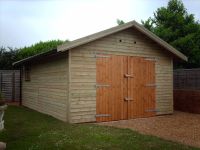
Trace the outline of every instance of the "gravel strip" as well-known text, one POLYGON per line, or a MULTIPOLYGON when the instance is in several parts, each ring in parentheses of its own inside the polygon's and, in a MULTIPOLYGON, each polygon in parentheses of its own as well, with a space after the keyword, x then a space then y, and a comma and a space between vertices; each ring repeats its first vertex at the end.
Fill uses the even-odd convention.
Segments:
POLYGON ((188 145, 198 147, 200 147, 200 114, 193 114, 189 113, 179 112, 175 111, 173 115, 169 115, 159 116, 147 118, 142 118, 127 120, 126 120, 107 122, 97 123, 100 125, 112 126, 122 128, 129 128, 133 130, 135 130, 141 133, 146 134, 157 136, 162 138, 165 139, 173 141, 182 143, 188 145))

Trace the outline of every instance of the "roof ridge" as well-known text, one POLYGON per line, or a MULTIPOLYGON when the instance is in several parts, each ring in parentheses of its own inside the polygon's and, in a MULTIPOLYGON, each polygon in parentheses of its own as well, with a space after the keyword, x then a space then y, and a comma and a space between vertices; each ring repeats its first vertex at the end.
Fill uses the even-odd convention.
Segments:
POLYGON ((65 51, 76 47, 81 45, 86 44, 93 41, 104 37, 117 32, 127 29, 131 27, 135 27, 139 32, 141 32, 158 44, 163 47, 171 53, 177 57, 183 60, 187 61, 187 57, 183 54, 177 50, 169 44, 150 31, 143 26, 138 23, 134 20, 127 23, 110 28, 93 34, 80 38, 70 42, 71 43, 65 43, 61 45, 60 44, 57 48, 58 53, 60 51, 65 51))

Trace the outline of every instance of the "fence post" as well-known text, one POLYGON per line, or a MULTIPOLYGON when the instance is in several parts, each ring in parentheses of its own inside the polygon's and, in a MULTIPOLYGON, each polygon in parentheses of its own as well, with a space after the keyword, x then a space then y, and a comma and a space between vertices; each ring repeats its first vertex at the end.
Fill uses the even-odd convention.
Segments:
POLYGON ((0 78, 1 76, 0 81, 0 92, 2 92, 2 76, 3 78, 2 73, 1 71, 1 75, 0 78))
POLYGON ((15 100, 15 71, 13 71, 12 76, 12 102, 16 101, 15 100))
POLYGON ((20 101, 20 107, 22 104, 22 77, 23 73, 22 69, 24 68, 20 67, 20 98, 19 103, 20 101))

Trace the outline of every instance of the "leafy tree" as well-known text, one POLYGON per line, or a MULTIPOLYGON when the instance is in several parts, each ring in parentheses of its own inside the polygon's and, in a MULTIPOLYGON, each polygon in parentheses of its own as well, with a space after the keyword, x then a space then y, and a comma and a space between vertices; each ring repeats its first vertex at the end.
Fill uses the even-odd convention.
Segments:
POLYGON ((117 24, 120 25, 125 24, 125 22, 123 20, 117 19, 117 24))
POLYGON ((144 27, 153 32, 154 30, 154 23, 152 18, 150 17, 145 21, 141 20, 143 21, 141 21, 144 27))
MULTIPOLYGON (((4 70, 13 69, 12 63, 21 59, 23 59, 40 53, 45 52, 46 52, 55 48, 59 45, 63 43, 65 41, 57 40, 51 40, 53 41, 40 42, 35 44, 28 47, 26 47, 18 49, 14 49, 10 47, 7 48, 3 47, 0 48, 0 70, 6 69, 4 70)), ((66 41, 67 43, 67 40, 66 41)))
POLYGON ((200 25, 198 21, 195 21, 194 15, 188 13, 186 8, 184 6, 183 2, 180 0, 170 0, 168 3, 167 7, 164 7, 158 8, 154 14, 153 18, 150 17, 150 18, 145 21, 142 21, 142 24, 148 29, 173 46, 184 54, 189 58, 188 63, 184 62, 182 62, 177 64, 176 63, 177 67, 191 68, 200 67, 200 25))
POLYGON ((14 62, 17 60, 16 57, 17 52, 18 52, 17 50, 10 47, 7 48, 9 49, 7 49, 3 47, 1 47, 0 50, 0 70, 4 70, 13 69, 12 64, 14 62))
POLYGON ((46 52, 50 50, 54 49, 59 45, 63 43, 63 41, 59 40, 51 40, 53 41, 48 41, 44 42, 40 41, 40 42, 35 44, 28 47, 21 48, 18 50, 17 57, 18 60, 28 57, 44 52, 46 52))

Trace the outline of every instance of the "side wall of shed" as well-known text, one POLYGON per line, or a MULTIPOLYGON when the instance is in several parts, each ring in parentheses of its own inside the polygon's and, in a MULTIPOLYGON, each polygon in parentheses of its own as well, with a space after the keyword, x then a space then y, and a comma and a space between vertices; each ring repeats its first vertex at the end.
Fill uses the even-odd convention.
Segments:
POLYGON ((69 92, 70 90, 69 99, 70 104, 69 109, 69 121, 73 123, 82 122, 91 122, 96 120, 95 116, 96 112, 96 87, 95 89, 96 81, 96 61, 95 54, 102 54, 125 55, 132 56, 151 57, 156 59, 156 85, 157 83, 156 92, 156 109, 158 110, 157 115, 164 114, 169 114, 173 112, 173 61, 172 57, 164 49, 141 33, 134 29, 129 29, 122 31, 100 39, 73 49, 69 50, 69 92))
POLYGON ((60 56, 54 56, 42 61, 30 65, 31 67, 30 76, 31 80, 29 81, 25 81, 24 78, 24 74, 23 72, 22 81, 22 105, 46 114, 47 114, 64 121, 68 121, 67 115, 68 111, 67 109, 68 97, 68 55, 65 53, 60 56))

